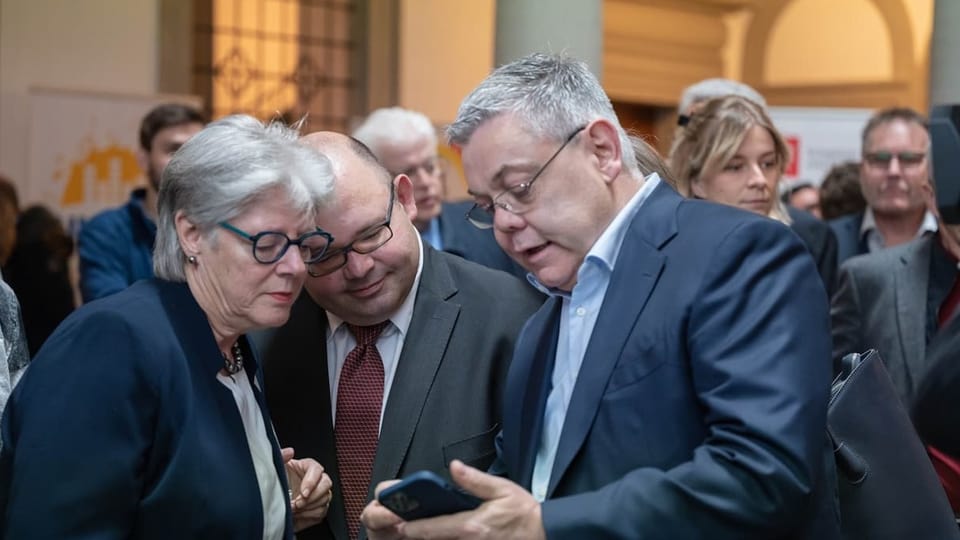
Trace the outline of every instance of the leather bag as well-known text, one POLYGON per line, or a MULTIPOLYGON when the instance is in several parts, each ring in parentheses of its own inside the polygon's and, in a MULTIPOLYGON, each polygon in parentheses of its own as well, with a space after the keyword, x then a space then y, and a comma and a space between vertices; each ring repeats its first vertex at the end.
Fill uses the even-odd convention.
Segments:
POLYGON ((861 354, 850 354, 842 360, 841 373, 833 383, 828 412, 828 430, 833 443, 838 479, 841 525, 845 539, 935 539, 939 540, 960 539, 960 533, 951 508, 923 445, 898 397, 880 356, 874 349, 861 354))

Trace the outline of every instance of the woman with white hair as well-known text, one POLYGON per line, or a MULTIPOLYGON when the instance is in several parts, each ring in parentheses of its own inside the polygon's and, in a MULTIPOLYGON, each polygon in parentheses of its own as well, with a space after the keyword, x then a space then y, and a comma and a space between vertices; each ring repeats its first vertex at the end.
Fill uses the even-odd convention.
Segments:
POLYGON ((280 449, 264 404, 261 372, 245 335, 252 330, 283 325, 302 287, 307 264, 322 256, 333 238, 315 226, 315 212, 332 190, 332 169, 326 157, 300 143, 296 131, 275 123, 266 125, 248 116, 230 116, 209 125, 178 150, 164 173, 159 194, 157 238, 154 257, 156 279, 140 281, 121 292, 83 306, 64 321, 44 345, 10 399, 3 422, 0 458, 0 538, 188 538, 291 539, 296 530, 323 520, 332 494, 330 480, 316 460, 295 460, 291 449, 280 449))

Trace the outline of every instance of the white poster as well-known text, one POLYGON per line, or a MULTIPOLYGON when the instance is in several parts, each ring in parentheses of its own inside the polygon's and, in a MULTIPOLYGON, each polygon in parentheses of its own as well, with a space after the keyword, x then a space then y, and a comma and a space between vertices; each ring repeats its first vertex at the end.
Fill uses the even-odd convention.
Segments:
POLYGON ((201 107, 199 98, 188 96, 139 96, 59 90, 39 89, 30 93, 31 120, 30 124, 27 192, 20 195, 27 204, 38 203, 46 205, 61 216, 72 233, 87 218, 105 208, 122 204, 127 201, 133 188, 146 185, 146 180, 137 163, 138 133, 141 120, 150 109, 162 103, 178 102, 201 107))
POLYGON ((846 161, 859 161, 861 153, 861 137, 863 128, 874 111, 869 109, 786 107, 769 107, 769 114, 776 127, 780 131, 790 148, 792 156, 784 175, 783 188, 801 181, 808 181, 816 185, 820 184, 826 174, 833 165, 846 161))

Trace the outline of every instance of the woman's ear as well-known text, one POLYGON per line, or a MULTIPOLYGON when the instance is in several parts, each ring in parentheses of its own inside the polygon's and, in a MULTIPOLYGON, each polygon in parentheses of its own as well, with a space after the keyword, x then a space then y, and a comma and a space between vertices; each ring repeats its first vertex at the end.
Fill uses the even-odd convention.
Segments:
POLYGON ((621 141, 617 130, 614 125, 607 120, 601 118, 590 123, 584 130, 599 168, 606 181, 609 182, 618 177, 623 169, 621 141))
POLYGON ((701 181, 695 180, 690 183, 690 195, 697 198, 702 199, 706 199, 705 191, 704 190, 701 181))
POLYGON ((202 233, 199 227, 187 218, 182 210, 176 213, 174 219, 175 228, 181 248, 187 256, 195 256, 201 252, 202 233))

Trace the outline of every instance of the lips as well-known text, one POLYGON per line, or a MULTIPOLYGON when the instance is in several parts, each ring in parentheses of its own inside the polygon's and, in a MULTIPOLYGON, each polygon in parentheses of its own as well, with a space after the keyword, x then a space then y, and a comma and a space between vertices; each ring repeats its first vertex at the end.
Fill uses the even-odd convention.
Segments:
POLYGON ((346 292, 350 295, 359 298, 367 298, 376 294, 380 291, 382 285, 384 280, 381 278, 371 283, 358 286, 352 286, 348 288, 346 292))
POLYGON ((290 303, 294 300, 294 296, 293 292, 270 292, 269 296, 282 303, 290 303))

